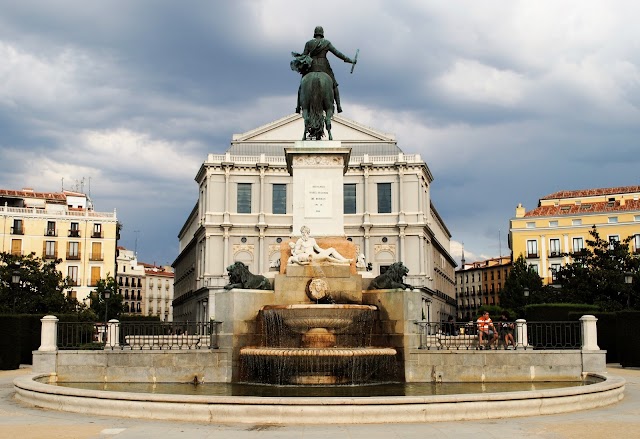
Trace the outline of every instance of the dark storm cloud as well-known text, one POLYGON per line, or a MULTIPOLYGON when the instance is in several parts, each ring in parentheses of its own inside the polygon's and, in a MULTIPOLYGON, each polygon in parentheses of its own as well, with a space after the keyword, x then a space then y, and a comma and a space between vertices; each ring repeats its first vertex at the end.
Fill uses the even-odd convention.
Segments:
POLYGON ((177 255, 176 236, 198 195, 193 178, 207 153, 221 153, 228 147, 232 134, 247 131, 293 112, 298 76, 289 70, 290 51, 301 51, 316 25, 323 25, 328 40, 350 57, 360 48, 359 62, 352 76, 349 65, 332 58, 347 117, 384 132, 394 133, 405 153, 420 153, 435 176, 431 197, 453 236, 452 254, 459 255, 458 242, 464 241, 467 260, 506 254, 508 223, 518 202, 534 208, 538 198, 557 190, 638 184, 636 140, 639 136, 640 55, 634 42, 640 38, 634 19, 640 7, 631 1, 502 2, 369 1, 352 2, 268 1, 62 1, 40 2, 25 0, 18 2, 0 1, 0 150, 0 187, 57 190, 63 177, 67 183, 91 176, 91 191, 99 211, 116 209, 124 225, 123 244, 132 249, 137 236, 141 260, 168 263, 177 255))

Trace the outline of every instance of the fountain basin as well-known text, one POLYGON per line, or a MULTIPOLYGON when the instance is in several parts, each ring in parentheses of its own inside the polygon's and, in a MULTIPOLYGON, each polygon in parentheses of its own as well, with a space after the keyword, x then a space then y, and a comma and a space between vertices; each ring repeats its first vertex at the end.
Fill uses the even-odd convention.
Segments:
POLYGON ((39 382, 33 379, 46 379, 49 375, 35 375, 18 377, 14 381, 16 399, 30 406, 101 416, 105 415, 134 418, 214 423, 279 424, 328 424, 405 423, 469 420, 541 415, 570 412, 600 407, 616 403, 622 399, 625 381, 620 377, 589 374, 603 381, 591 385, 544 390, 497 393, 400 397, 333 397, 329 398, 307 397, 294 398, 278 397, 200 396, 190 395, 150 394, 123 392, 112 392, 59 387, 39 382))

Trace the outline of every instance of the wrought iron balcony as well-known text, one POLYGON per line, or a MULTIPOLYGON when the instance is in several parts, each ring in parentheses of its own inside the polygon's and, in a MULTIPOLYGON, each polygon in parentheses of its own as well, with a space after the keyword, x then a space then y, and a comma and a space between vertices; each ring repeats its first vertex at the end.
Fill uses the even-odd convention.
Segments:
POLYGON ((24 228, 22 227, 11 227, 11 234, 16 235, 24 235, 24 228))
POLYGON ((68 232, 68 237, 80 237, 80 230, 76 229, 70 229, 68 232))
POLYGON ((66 257, 67 260, 80 260, 81 258, 81 253, 79 252, 75 253, 71 253, 67 252, 66 257))
POLYGON ((57 233, 55 229, 46 229, 45 232, 45 236, 51 236, 56 237, 57 235, 57 233))
POLYGON ((91 235, 92 238, 103 238, 103 232, 101 231, 93 231, 91 235))

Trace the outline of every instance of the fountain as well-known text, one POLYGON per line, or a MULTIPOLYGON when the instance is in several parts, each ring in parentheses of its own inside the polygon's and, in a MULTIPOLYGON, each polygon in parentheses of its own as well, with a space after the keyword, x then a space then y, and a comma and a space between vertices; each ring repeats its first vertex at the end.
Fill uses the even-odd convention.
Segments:
POLYGON ((240 352, 242 375, 246 381, 280 385, 289 384, 316 385, 339 384, 364 384, 388 380, 395 375, 395 362, 396 350, 390 347, 371 347, 371 330, 377 310, 376 306, 352 304, 293 304, 262 307, 261 314, 265 345, 260 347, 243 347, 240 352))

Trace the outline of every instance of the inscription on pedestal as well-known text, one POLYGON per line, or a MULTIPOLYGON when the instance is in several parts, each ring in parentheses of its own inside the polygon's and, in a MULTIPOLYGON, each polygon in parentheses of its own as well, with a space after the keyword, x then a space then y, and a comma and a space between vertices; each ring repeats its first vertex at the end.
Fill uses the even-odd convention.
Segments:
POLYGON ((332 210, 332 182, 328 180, 309 179, 305 181, 305 217, 310 218, 331 218, 333 213, 332 210))

